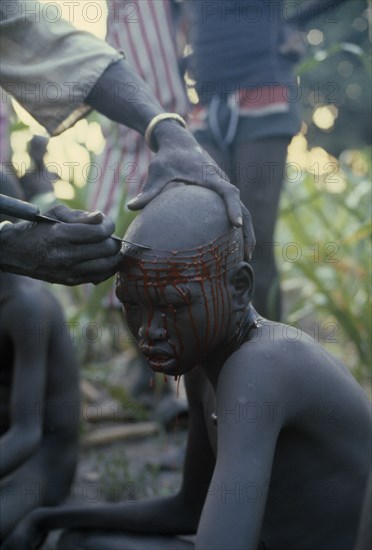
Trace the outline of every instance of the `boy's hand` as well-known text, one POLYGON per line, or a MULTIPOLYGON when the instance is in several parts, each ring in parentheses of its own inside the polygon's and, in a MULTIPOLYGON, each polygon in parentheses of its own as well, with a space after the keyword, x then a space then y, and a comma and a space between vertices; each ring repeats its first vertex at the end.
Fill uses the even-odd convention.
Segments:
POLYGON ((157 152, 149 167, 148 181, 144 187, 143 192, 127 204, 130 209, 135 210, 141 209, 153 198, 161 192, 168 183, 175 181, 203 186, 217 192, 225 201, 232 224, 236 226, 241 226, 243 222, 243 216, 238 189, 230 183, 226 175, 196 141, 192 134, 173 121, 162 121, 154 130, 154 137, 158 146, 157 152))
POLYGON ((120 243, 110 238, 114 230, 114 224, 100 212, 90 213, 70 209, 62 204, 44 213, 50 217, 57 219, 64 223, 42 223, 22 222, 4 227, 1 233, 2 246, 1 253, 1 267, 6 271, 47 281, 67 285, 75 285, 88 282, 96 284, 115 274, 120 257, 120 243))

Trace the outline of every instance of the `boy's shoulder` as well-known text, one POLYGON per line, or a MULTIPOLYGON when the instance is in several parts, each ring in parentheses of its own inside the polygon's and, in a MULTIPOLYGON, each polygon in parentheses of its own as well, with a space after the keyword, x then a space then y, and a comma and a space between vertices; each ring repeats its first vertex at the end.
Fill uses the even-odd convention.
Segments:
POLYGON ((332 377, 346 370, 335 357, 331 355, 304 332, 292 326, 262 319, 260 327, 251 331, 250 338, 237 350, 228 357, 220 373, 220 379, 224 384, 227 379, 232 379, 231 383, 236 386, 250 384, 254 385, 256 391, 261 391, 268 394, 272 391, 288 396, 290 389, 297 385, 297 381, 318 383, 319 377, 326 372, 332 372, 332 377))
POLYGON ((57 300, 47 287, 45 283, 21 276, 11 274, 7 274, 8 278, 7 283, 9 283, 2 293, 3 299, 1 306, 3 316, 6 314, 8 322, 14 318, 19 322, 23 323, 34 322, 35 317, 40 318, 48 319, 60 313, 61 309, 57 300))
POLYGON ((310 361, 313 362, 315 358, 326 354, 328 358, 332 358, 329 354, 307 334, 300 329, 286 324, 262 319, 260 323, 259 327, 252 330, 249 338, 235 353, 230 356, 230 359, 239 360, 246 359, 250 364, 259 366, 261 362, 267 363, 277 370, 281 366, 285 367, 295 359, 297 363, 300 355, 302 362, 310 361))

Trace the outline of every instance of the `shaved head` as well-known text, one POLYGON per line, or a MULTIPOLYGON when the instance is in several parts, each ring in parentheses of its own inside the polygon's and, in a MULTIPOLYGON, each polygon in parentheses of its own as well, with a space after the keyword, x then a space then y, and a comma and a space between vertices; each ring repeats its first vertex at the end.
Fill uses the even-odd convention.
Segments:
POLYGON ((252 270, 244 260, 243 230, 231 225, 223 199, 213 191, 194 185, 180 185, 170 187, 155 198, 142 210, 126 232, 125 239, 134 243, 151 246, 151 250, 146 250, 124 243, 122 249, 123 258, 117 278, 116 293, 124 307, 129 328, 134 335, 151 368, 156 371, 177 375, 187 372, 207 356, 220 348, 224 352, 234 346, 241 332, 241 321, 249 304, 253 288, 252 270))
POLYGON ((127 231, 125 238, 140 244, 145 244, 157 250, 181 250, 195 248, 211 241, 229 232, 233 227, 230 223, 224 201, 219 195, 212 191, 198 186, 181 184, 166 190, 152 200, 138 215, 127 231))

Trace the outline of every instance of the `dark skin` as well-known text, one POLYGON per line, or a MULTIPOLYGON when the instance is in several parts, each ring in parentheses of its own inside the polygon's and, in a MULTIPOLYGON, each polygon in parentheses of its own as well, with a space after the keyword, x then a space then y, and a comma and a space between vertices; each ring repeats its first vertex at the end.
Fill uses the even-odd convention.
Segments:
POLYGON ((44 212, 48 216, 59 220, 63 223, 39 223, 23 221, 12 225, 6 225, 1 231, 0 265, 2 270, 54 283, 72 286, 86 282, 97 284, 111 276, 116 272, 120 254, 120 243, 111 238, 115 227, 112 221, 100 212, 89 213, 84 211, 72 210, 62 204, 44 212))
MULTIPOLYGON (((89 282, 98 283, 115 274, 120 258, 120 244, 110 239, 115 227, 102 213, 91 214, 60 207, 46 212, 47 216, 56 216, 63 224, 35 224, 27 222, 4 228, 1 233, 3 249, 0 259, 1 268, 5 271, 25 275, 55 283, 73 285, 89 282), (41 261, 34 252, 41 248, 45 251, 41 261)), ((240 202, 238 190, 227 181, 226 177, 209 156, 198 144, 191 134, 175 121, 167 120, 159 123, 154 129, 152 147, 156 154, 149 166, 148 180, 142 193, 127 205, 134 210, 142 208, 170 182, 181 181, 213 189, 224 198, 232 224, 239 226, 244 224, 246 214, 240 202)), ((150 89, 135 73, 126 62, 121 60, 109 66, 98 80, 86 99, 86 103, 112 120, 136 130, 143 135, 151 119, 164 111, 153 95, 150 89)))
POLYGON ((0 541, 4 540, 27 513, 40 506, 56 505, 67 496, 77 461, 79 414, 79 397, 78 368, 73 348, 61 309, 57 301, 42 284, 14 274, 0 273, 1 293, 1 329, 0 350, 2 361, 0 384, 2 411, 0 422, 0 458, 1 520, 0 541))
POLYGON ((195 549, 255 550, 263 547, 270 550, 351 550, 355 541, 369 465, 370 412, 368 398, 344 366, 307 336, 288 326, 261 319, 250 305, 253 292, 252 269, 244 260, 242 233, 233 230, 226 216, 223 203, 215 194, 196 188, 184 187, 167 191, 145 209, 128 230, 126 237, 141 243, 146 239, 153 248, 151 252, 126 253, 119 274, 117 294, 124 307, 129 325, 151 369, 173 376, 184 374, 189 403, 190 422, 182 485, 177 495, 139 502, 89 507, 63 507, 52 510, 38 509, 21 524, 12 542, 18 548, 30 548, 41 532, 61 527, 84 530, 67 532, 60 548, 98 550, 124 548, 140 550, 162 548, 162 538, 167 534, 169 543, 189 548, 191 543, 176 537, 181 534, 196 534, 195 549), (176 221, 182 229, 176 234, 172 229, 176 221), (217 416, 217 427, 210 417, 213 411, 217 416))

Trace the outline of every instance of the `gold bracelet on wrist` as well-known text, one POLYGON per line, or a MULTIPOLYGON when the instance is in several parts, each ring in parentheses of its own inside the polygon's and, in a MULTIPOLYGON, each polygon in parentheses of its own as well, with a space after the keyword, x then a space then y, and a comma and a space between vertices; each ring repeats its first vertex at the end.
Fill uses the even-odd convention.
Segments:
POLYGON ((174 120, 179 123, 182 127, 186 128, 187 126, 185 121, 179 114, 175 113, 161 113, 152 118, 146 129, 145 134, 145 140, 148 146, 152 149, 152 138, 153 132, 157 124, 162 121, 167 120, 174 120))

